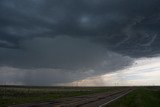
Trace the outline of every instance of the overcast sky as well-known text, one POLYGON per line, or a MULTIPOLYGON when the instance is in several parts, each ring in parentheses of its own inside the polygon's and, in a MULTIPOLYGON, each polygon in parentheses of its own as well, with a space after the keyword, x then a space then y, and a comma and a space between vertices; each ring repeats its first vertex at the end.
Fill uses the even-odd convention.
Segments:
POLYGON ((160 0, 81 0, 0 0, 0 77, 0 84, 11 84, 34 85, 73 85, 78 83, 82 85, 154 85, 152 84, 160 85, 160 79, 156 77, 160 74, 160 6, 160 0), (151 75, 153 76, 146 76, 151 75))

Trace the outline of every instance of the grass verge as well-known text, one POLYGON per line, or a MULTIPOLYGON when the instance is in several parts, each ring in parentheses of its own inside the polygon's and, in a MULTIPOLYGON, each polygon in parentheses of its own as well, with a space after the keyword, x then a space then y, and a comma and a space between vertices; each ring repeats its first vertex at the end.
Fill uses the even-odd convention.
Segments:
POLYGON ((142 87, 144 88, 138 88, 132 92, 125 96, 113 102, 112 102, 108 105, 105 107, 160 107, 160 90, 154 90, 154 86, 153 88, 146 88, 142 87))

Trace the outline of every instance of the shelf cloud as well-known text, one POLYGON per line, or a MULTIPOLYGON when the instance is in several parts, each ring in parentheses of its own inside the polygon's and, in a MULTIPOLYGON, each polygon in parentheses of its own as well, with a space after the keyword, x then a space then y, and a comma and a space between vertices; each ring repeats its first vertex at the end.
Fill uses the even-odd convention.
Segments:
MULTIPOLYGON (((46 72, 47 68, 49 71, 53 68, 53 72, 47 72, 53 75, 53 82, 61 82, 72 81, 81 79, 92 76, 99 75, 127 68, 138 58, 144 58, 157 57, 160 53, 160 38, 159 34, 160 28, 160 0, 140 0, 138 1, 132 0, 69 0, 6 0, 0 0, 0 67, 11 68, 9 72, 16 71, 12 69, 21 69, 27 76, 27 72, 37 72, 33 74, 42 75, 42 71, 46 72), (55 74, 59 75, 59 77, 63 77, 62 72, 65 72, 66 78, 64 81, 57 79, 54 75, 55 74), (73 74, 73 79, 68 75, 73 74), (81 75, 81 77, 75 76, 77 75, 81 75)), ((32 84, 23 81, 25 80, 19 80, 27 84, 32 84)), ((34 81, 40 81, 38 79, 34 81)), ((3 69, 1 72, 6 70, 3 69)))

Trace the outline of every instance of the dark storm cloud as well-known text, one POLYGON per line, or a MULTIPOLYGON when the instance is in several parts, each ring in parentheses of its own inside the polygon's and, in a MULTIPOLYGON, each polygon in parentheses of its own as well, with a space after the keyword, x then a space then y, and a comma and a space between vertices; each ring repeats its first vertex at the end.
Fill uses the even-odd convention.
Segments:
MULTIPOLYGON (((1 0, 0 3, 0 66, 6 66, 24 69, 32 68, 37 69, 41 68, 60 69, 63 71, 74 72, 78 75, 82 72, 88 72, 88 76, 85 73, 81 76, 84 77, 102 74, 106 72, 122 69, 131 64, 133 60, 132 58, 149 57, 154 56, 160 53, 160 38, 159 34, 160 28, 160 7, 159 9, 160 1, 158 0, 1 0)), ((75 77, 81 79, 83 78, 75 77)), ((58 79, 54 79, 59 81, 58 79)))
POLYGON ((154 55, 159 53, 159 42, 160 38, 159 33, 160 29, 159 18, 160 10, 159 6, 160 2, 159 0, 141 0, 137 1, 133 0, 88 0, 90 1, 82 0, 44 0, 38 0, 40 1, 32 0, 23 0, 25 1, 17 0, 0 0, 0 11, 1 15, 0 20, 0 46, 7 48, 19 48, 19 41, 23 40, 23 39, 42 36, 43 37, 53 37, 61 35, 66 35, 74 37, 84 38, 88 38, 99 43, 104 44, 104 46, 113 51, 133 57, 150 56, 154 55))
POLYGON ((66 36, 58 36, 53 39, 54 38, 35 38, 31 40, 26 40, 20 43, 23 49, 10 49, 0 48, 0 59, 0 65, 2 66, 6 66, 4 65, 22 68, 49 68, 68 69, 73 70, 82 69, 86 70, 87 69, 96 69, 98 65, 99 66, 104 65, 110 64, 110 66, 105 66, 107 67, 111 70, 118 69, 124 66, 128 65, 131 60, 131 58, 119 55, 119 54, 112 53, 108 51, 103 47, 100 45, 95 44, 90 42, 90 41, 82 39, 74 39, 70 37, 66 36), (115 62, 117 61, 121 61, 123 63, 115 62), (112 68, 111 64, 115 64, 112 68), (113 63, 118 63, 116 64, 113 63), (116 66, 115 68, 113 67, 116 66))

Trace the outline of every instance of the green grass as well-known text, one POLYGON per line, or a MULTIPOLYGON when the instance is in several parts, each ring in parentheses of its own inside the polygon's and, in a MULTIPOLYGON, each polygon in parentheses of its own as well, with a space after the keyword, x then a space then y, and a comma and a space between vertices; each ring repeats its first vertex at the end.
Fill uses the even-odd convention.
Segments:
POLYGON ((103 87, 22 87, 4 86, 0 86, 0 107, 5 107, 9 105, 21 104, 26 103, 34 102, 49 101, 56 99, 68 97, 79 96, 91 94, 104 92, 111 91, 118 88, 119 90, 121 88, 117 87, 117 88, 111 87, 107 87, 109 88, 103 87))
POLYGON ((160 91, 159 89, 155 89, 156 87, 147 88, 143 87, 139 88, 138 88, 132 92, 125 96, 111 103, 107 106, 105 107, 160 107, 160 91))

